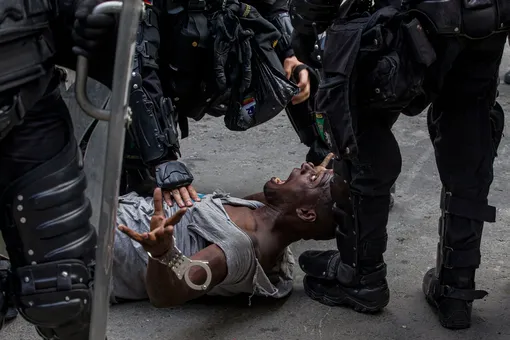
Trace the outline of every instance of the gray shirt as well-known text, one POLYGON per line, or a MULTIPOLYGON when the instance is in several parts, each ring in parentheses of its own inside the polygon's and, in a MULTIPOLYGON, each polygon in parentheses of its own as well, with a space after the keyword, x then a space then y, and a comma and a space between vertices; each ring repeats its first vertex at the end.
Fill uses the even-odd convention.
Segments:
MULTIPOLYGON (((258 261, 250 237, 231 221, 222 204, 247 207, 255 209, 264 205, 260 202, 234 198, 222 193, 215 193, 211 195, 201 195, 201 201, 194 203, 174 229, 178 248, 187 256, 191 256, 213 243, 221 248, 226 257, 228 273, 225 279, 210 291, 209 295, 231 296, 242 293, 279 298, 287 296, 292 291, 294 258, 289 248, 285 250, 272 271, 265 272, 258 261)), ((145 278, 148 256, 140 245, 116 229, 114 248, 111 291, 113 304, 120 299, 146 299, 145 278)), ((133 192, 119 198, 119 205, 117 213, 117 224, 123 224, 136 231, 141 233, 150 231, 150 219, 154 211, 152 198, 143 198, 133 192)), ((180 209, 175 205, 171 207, 164 203, 164 208, 167 218, 180 209)))

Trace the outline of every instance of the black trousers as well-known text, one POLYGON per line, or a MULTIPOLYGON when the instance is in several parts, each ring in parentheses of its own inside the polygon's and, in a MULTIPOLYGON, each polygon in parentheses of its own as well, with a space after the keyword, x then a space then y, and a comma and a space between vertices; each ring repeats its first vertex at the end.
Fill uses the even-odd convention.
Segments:
POLYGON ((72 130, 70 128, 70 115, 67 107, 57 90, 58 86, 58 79, 55 78, 50 85, 45 97, 36 104, 34 108, 27 112, 24 122, 20 125, 15 127, 0 143, 0 193, 4 191, 9 184, 29 171, 51 159, 61 151, 68 142, 70 138, 74 138, 72 130))
MULTIPOLYGON (((428 128, 435 152, 436 162, 443 186, 455 196, 467 200, 486 201, 493 178, 493 164, 495 153, 490 120, 490 111, 495 102, 499 68, 506 39, 506 34, 498 34, 482 40, 470 40, 463 38, 453 38, 439 37, 433 42, 439 60, 433 65, 425 82, 426 90, 430 93, 432 105, 428 117, 428 128)), ((362 113, 358 120, 358 133, 357 138, 359 150, 358 159, 349 163, 352 194, 362 197, 362 203, 358 228, 360 242, 374 240, 385 236, 389 210, 386 203, 390 198, 390 190, 401 172, 401 157, 398 145, 391 131, 392 126, 398 117, 395 113, 383 114, 379 113, 362 113)), ((479 243, 481 237, 479 228, 471 229, 468 223, 455 223, 456 227, 452 227, 448 234, 452 239, 448 241, 449 246, 462 248, 468 243, 479 243)))
POLYGON ((59 92, 59 76, 58 71, 53 77, 43 97, 26 114, 23 123, 13 128, 0 144, 0 226, 12 264, 12 280, 17 304, 25 318, 36 326, 39 333, 44 339, 81 340, 88 339, 90 304, 83 301, 91 301, 92 264, 94 259, 96 239, 95 229, 88 222, 91 212, 89 203, 84 194, 86 185, 81 164, 81 159, 74 137, 69 111, 59 92), (66 308, 61 308, 64 301, 66 308))

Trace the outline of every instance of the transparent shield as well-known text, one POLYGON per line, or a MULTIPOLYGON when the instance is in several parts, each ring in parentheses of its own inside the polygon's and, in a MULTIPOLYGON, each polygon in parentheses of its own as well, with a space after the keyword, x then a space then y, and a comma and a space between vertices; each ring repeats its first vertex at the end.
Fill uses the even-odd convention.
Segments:
MULTIPOLYGON (((62 95, 69 109, 74 128, 74 134, 84 156, 84 169, 87 179, 87 184, 86 194, 90 201, 92 206, 92 216, 90 222, 97 230, 99 222, 99 213, 101 206, 106 146, 107 140, 108 122, 95 120, 87 115, 80 108, 75 99, 75 93, 74 72, 67 69, 68 75, 66 83, 62 85, 62 95)), ((110 90, 101 84, 89 78, 87 82, 87 92, 92 103, 98 107, 103 108, 109 108, 110 90)))

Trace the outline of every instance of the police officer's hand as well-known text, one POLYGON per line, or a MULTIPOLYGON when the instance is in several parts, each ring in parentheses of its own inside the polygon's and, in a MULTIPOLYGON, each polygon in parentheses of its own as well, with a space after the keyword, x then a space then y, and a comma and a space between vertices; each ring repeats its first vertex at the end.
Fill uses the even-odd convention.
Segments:
POLYGON ((163 194, 165 201, 169 206, 173 206, 173 200, 180 208, 187 207, 191 207, 194 201, 198 201, 202 200, 198 197, 198 195, 196 191, 192 185, 187 186, 172 190, 163 190, 163 194))
POLYGON ((92 54, 98 51, 104 42, 105 44, 108 36, 114 32, 116 20, 114 16, 110 14, 92 14, 94 7, 103 2, 106 2, 103 0, 78 0, 77 8, 75 14, 75 22, 72 35, 75 43, 73 50, 75 54, 84 56, 88 58, 92 54))
POLYGON ((157 187, 162 188, 164 198, 168 205, 172 206, 174 201, 180 207, 188 206, 189 207, 193 205, 193 201, 201 201, 192 185, 193 180, 193 176, 185 164, 176 160, 165 162, 156 166, 156 183, 157 187))
MULTIPOLYGON (((300 91, 297 95, 292 98, 292 104, 296 105, 305 101, 309 98, 310 94, 310 83, 309 74, 307 69, 303 68, 299 73, 299 80, 297 84, 300 89, 300 91)), ((295 68, 299 66, 304 64, 298 60, 295 56, 284 59, 284 68, 286 75, 288 79, 293 75, 295 68)))

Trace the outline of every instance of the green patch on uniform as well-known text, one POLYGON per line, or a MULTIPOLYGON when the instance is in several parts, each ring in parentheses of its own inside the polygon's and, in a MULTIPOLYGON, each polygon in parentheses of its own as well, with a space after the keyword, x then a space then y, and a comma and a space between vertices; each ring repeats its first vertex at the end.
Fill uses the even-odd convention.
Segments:
POLYGON ((324 132, 324 119, 325 121, 323 114, 319 113, 315 113, 315 122, 317 129, 318 132, 322 140, 322 141, 326 142, 326 140, 324 132))

